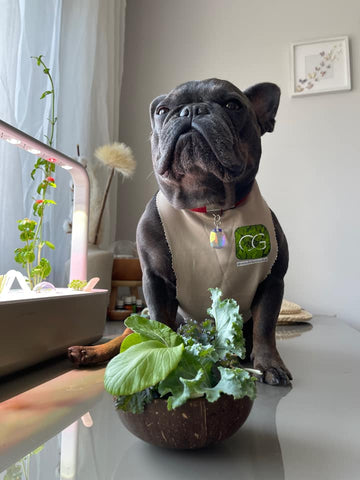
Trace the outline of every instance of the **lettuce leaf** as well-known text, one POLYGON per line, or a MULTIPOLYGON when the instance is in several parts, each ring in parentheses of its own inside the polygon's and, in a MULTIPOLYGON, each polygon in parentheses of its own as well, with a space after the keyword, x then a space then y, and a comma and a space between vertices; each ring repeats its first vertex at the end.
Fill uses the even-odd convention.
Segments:
POLYGON ((154 340, 159 341, 168 347, 173 347, 179 345, 183 343, 182 337, 175 332, 169 327, 159 322, 143 317, 139 315, 132 315, 126 319, 124 323, 129 328, 134 332, 139 334, 145 339, 154 340))
POLYGON ((176 346, 170 347, 165 346, 161 341, 155 340, 147 340, 132 346, 123 352, 114 357, 108 364, 105 371, 104 380, 105 389, 111 394, 116 396, 123 395, 130 395, 143 390, 148 387, 153 386, 168 376, 171 371, 175 369, 181 358, 184 348, 183 342, 176 346))
POLYGON ((122 353, 126 350, 132 346, 147 340, 148 339, 144 337, 137 333, 133 333, 124 338, 120 347, 120 353, 122 353))

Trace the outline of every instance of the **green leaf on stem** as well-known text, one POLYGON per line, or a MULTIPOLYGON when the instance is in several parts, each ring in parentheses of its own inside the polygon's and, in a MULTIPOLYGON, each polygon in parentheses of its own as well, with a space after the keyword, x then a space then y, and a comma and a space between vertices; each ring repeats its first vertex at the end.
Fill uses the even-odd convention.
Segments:
POLYGON ((51 266, 48 260, 44 258, 41 258, 40 263, 32 269, 30 274, 32 278, 33 277, 37 276, 38 277, 42 280, 46 278, 51 272, 51 266))
POLYGON ((51 94, 53 93, 52 89, 51 91, 47 91, 43 92, 43 93, 40 98, 41 99, 45 98, 46 96, 51 94))
POLYGON ((168 347, 176 346, 183 343, 181 336, 176 333, 169 327, 159 322, 135 314, 128 317, 125 321, 125 325, 136 333, 140 334, 144 337, 150 340, 154 340, 159 341, 168 347))
POLYGON ((46 186, 45 184, 44 186, 44 182, 41 182, 38 187, 37 189, 37 193, 40 195, 42 190, 45 190, 46 186))
POLYGON ((20 235, 20 239, 25 242, 30 241, 28 240, 33 240, 35 236, 35 232, 27 230, 26 231, 22 231, 20 235))

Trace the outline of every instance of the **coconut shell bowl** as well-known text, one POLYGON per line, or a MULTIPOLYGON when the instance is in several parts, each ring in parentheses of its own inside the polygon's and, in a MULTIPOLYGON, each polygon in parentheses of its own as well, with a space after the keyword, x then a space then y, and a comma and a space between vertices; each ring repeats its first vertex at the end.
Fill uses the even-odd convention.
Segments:
POLYGON ((235 434, 245 422, 252 408, 253 402, 250 398, 246 396, 240 399, 236 399, 228 395, 221 395, 217 401, 210 403, 203 397, 188 400, 185 404, 171 411, 167 411, 167 400, 158 398, 146 406, 143 413, 135 414, 121 410, 117 410, 120 419, 125 427, 133 434, 144 441, 157 446, 173 449, 198 449, 219 443, 235 434))

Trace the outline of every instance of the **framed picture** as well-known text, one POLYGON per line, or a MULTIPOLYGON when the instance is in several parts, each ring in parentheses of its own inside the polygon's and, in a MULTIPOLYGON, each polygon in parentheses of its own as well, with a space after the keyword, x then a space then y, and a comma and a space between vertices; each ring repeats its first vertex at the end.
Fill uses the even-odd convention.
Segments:
POLYGON ((298 96, 330 92, 351 89, 349 51, 349 42, 347 36, 339 37, 309 42, 296 43, 291 45, 291 92, 292 96, 298 96))

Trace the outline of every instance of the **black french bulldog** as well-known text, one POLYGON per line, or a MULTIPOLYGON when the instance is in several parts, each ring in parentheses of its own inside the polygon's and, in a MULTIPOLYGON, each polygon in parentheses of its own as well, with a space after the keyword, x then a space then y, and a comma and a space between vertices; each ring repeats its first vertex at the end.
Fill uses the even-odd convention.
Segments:
MULTIPOLYGON (((194 210, 207 205, 216 206, 216 210, 225 211, 240 203, 239 211, 243 208, 241 202, 253 190, 255 177, 258 170, 261 153, 261 137, 264 133, 273 131, 280 97, 280 89, 272 83, 260 83, 243 92, 229 82, 217 79, 188 82, 157 98, 152 103, 150 109, 152 128, 151 144, 154 171, 160 190, 169 204, 176 209, 194 210)), ((272 384, 288 384, 292 377, 280 357, 275 344, 275 327, 283 296, 284 284, 283 280, 288 264, 288 250, 286 238, 275 215, 271 212, 278 248, 277 257, 268 275, 257 287, 251 302, 251 318, 245 324, 248 348, 254 367, 264 372, 263 381, 272 384)), ((176 329, 180 320, 177 314, 179 303, 177 296, 177 272, 173 270, 174 259, 169 249, 168 239, 164 232, 164 219, 160 217, 155 196, 148 204, 137 228, 137 242, 143 274, 143 290, 151 317, 176 329)), ((196 272, 191 271, 188 276, 190 286, 196 272)), ((196 255, 195 249, 187 255, 196 255)))
MULTIPOLYGON (((224 297, 236 298, 237 293, 247 286, 246 272, 254 268, 248 294, 249 314, 244 329, 248 354, 256 368, 263 372, 263 382, 275 385, 288 385, 292 377, 276 349, 275 328, 283 297, 284 283, 283 279, 288 267, 288 250, 286 238, 275 215, 269 209, 260 195, 255 179, 261 155, 261 135, 273 131, 280 97, 280 89, 272 83, 260 83, 243 92, 229 82, 217 79, 186 82, 170 92, 155 99, 150 106, 152 133, 151 139, 153 166, 160 193, 149 202, 137 228, 137 243, 143 275, 143 292, 151 317, 175 329, 184 320, 178 312, 191 314, 183 303, 180 290, 185 286, 184 292, 198 291, 198 283, 204 283, 207 287, 216 287, 221 285, 206 284, 212 277, 211 257, 227 259, 227 263, 233 264, 229 291, 236 293, 233 297, 226 289, 228 265, 220 265, 218 279, 221 284, 225 277, 224 297), (244 215, 245 223, 250 210, 257 210, 260 205, 271 226, 256 225, 261 221, 250 222, 237 229, 237 216, 244 215), (214 231, 215 247, 194 244, 190 251, 181 249, 192 245, 192 231, 198 242, 202 242, 213 213, 217 218, 214 231), (226 234, 231 241, 228 250, 215 243, 221 235, 220 221, 228 222, 230 217, 233 227, 226 234), (168 213, 175 229, 173 236, 166 223, 168 213), (203 266, 195 262, 198 254, 203 266), (271 249, 273 257, 267 264, 271 249), (188 230, 188 218, 192 224, 188 230), (267 270, 257 271, 265 266, 267 270), (245 259, 240 256, 246 252, 245 259)), ((106 360, 117 354, 123 336, 99 347, 70 347, 69 356, 77 364, 87 364, 106 360)), ((206 301, 200 296, 200 309, 209 306, 209 294, 206 301)))

